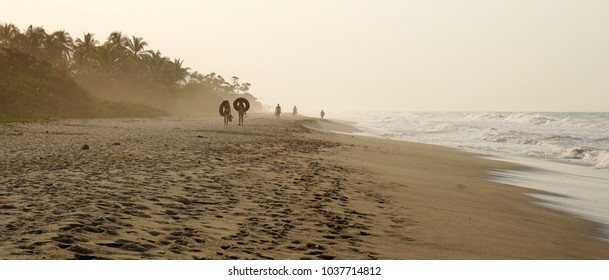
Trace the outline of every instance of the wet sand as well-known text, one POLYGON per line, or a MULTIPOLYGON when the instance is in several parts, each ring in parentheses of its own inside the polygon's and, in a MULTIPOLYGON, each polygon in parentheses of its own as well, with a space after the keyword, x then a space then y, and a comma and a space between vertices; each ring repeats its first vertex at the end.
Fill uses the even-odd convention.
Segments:
POLYGON ((361 137, 322 131, 353 132, 347 124, 323 120, 284 118, 277 120, 270 115, 251 115, 242 126, 223 127, 221 118, 107 119, 0 124, 0 252, 1 259, 413 259, 609 259, 609 244, 593 238, 598 234, 595 224, 534 205, 534 199, 521 193, 532 191, 488 181, 488 170, 518 168, 513 164, 484 159, 451 148, 361 137))

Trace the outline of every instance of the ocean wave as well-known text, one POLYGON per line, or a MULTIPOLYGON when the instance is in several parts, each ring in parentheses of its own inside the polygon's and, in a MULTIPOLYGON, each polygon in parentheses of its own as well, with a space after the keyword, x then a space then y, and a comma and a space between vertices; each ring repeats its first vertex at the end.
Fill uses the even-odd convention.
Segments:
POLYGON ((535 113, 513 113, 504 118, 506 122, 519 124, 542 125, 556 127, 591 129, 605 130, 609 129, 609 124, 607 124, 606 119, 599 115, 591 114, 579 114, 573 113, 573 115, 558 114, 556 113, 551 116, 545 114, 535 113))
POLYGON ((420 127, 417 132, 432 133, 456 133, 469 131, 473 129, 475 129, 475 127, 467 125, 448 123, 438 123, 434 124, 428 124, 424 126, 420 126, 420 127))
POLYGON ((492 113, 488 112, 490 113, 465 113, 465 117, 468 119, 475 120, 496 120, 505 118, 506 117, 501 114, 497 113, 492 113))
POLYGON ((527 145, 568 145, 572 143, 581 141, 582 139, 568 135, 563 135, 553 134, 547 135, 540 133, 535 133, 513 130, 499 130, 495 128, 491 128, 484 131, 477 139, 499 143, 507 143, 527 145))
POLYGON ((365 131, 379 137, 459 147, 469 147, 473 149, 494 151, 583 165, 609 170, 609 152, 606 151, 609 146, 609 114, 593 113, 526 113, 518 112, 510 113, 476 112, 378 112, 377 113, 351 114, 346 119, 355 121, 365 131))
POLYGON ((547 124, 557 121, 554 118, 537 113, 513 113, 506 117, 505 120, 509 122, 527 124, 533 124, 538 125, 547 124))
POLYGON ((603 136, 601 137, 595 137, 591 138, 592 141, 599 142, 609 142, 609 136, 603 136))
POLYGON ((490 128, 481 134, 477 139, 498 143, 506 143, 504 142, 513 143, 521 143, 522 138, 517 131, 510 130, 508 131, 501 131, 494 128, 490 128))
POLYGON ((549 136, 545 136, 541 137, 541 143, 550 143, 555 144, 553 143, 573 142, 579 141, 583 140, 581 138, 568 135, 547 135, 549 136))
POLYGON ((491 142, 500 143, 507 143, 527 145, 534 145, 539 144, 544 141, 545 136, 513 130, 499 130, 495 128, 490 128, 483 132, 478 138, 478 139, 491 142))
POLYGON ((567 159, 581 159, 588 158, 592 149, 587 147, 575 147, 573 148, 566 148, 566 150, 565 151, 561 153, 561 157, 567 159))
POLYGON ((597 157, 596 155, 595 161, 596 163, 595 168, 606 170, 609 170, 609 151, 606 151, 606 150, 599 153, 597 157))
POLYGON ((579 121, 572 117, 569 116, 562 119, 555 120, 555 121, 551 123, 552 125, 556 126, 575 127, 589 127, 589 125, 582 125, 582 122, 579 121))
POLYGON ((602 120, 589 120, 582 118, 577 118, 569 116, 549 123, 547 124, 558 127, 578 128, 582 129, 601 130, 605 130, 609 129, 609 125, 607 125, 606 121, 602 120))

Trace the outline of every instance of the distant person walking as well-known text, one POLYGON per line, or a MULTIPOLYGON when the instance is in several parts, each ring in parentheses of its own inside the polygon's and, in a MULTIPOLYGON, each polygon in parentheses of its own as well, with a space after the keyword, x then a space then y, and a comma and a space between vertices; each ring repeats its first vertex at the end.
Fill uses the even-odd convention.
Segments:
POLYGON ((296 106, 293 107, 293 113, 292 111, 293 116, 299 115, 298 114, 298 110, 296 106))
POLYGON ((324 118, 325 114, 324 110, 322 109, 320 114, 322 119, 324 118))
POLYGON ((278 103, 275 109, 275 115, 278 120, 281 114, 281 107, 278 103))

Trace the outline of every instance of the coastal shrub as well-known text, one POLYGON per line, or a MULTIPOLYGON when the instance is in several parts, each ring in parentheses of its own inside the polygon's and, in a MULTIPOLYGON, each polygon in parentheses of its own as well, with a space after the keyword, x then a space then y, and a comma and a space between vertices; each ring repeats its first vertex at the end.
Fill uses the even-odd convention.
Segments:
POLYGON ((0 117, 7 118, 47 118, 98 117, 154 116, 163 115, 162 111, 148 108, 142 105, 101 101, 91 95, 80 86, 65 72, 59 71, 48 62, 41 60, 12 48, 0 48, 0 117))

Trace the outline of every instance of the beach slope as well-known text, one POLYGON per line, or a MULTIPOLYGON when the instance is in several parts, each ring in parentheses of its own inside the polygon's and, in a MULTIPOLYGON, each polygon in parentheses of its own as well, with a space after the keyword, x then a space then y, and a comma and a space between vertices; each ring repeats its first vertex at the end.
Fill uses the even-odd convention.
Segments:
POLYGON ((0 124, 0 227, 4 233, 0 238, 0 259, 401 259, 608 259, 609 246, 593 237, 596 233, 595 224, 533 205, 534 200, 522 194, 528 190, 491 182, 485 179, 488 170, 518 167, 508 163, 478 158, 473 154, 443 147, 361 137, 326 131, 353 132, 348 124, 323 120, 292 118, 275 119, 271 116, 251 114, 243 126, 223 127, 221 118, 191 118, 71 120, 49 122, 0 124))

